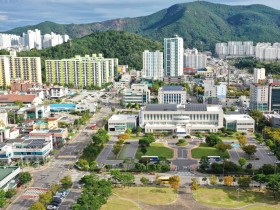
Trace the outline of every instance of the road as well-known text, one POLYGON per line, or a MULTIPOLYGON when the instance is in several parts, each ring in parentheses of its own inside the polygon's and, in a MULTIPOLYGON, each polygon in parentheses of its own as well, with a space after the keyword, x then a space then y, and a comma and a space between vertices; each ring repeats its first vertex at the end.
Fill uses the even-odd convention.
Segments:
MULTIPOLYGON (((74 139, 66 145, 60 150, 58 155, 46 166, 41 166, 37 169, 31 168, 24 168, 23 171, 29 171, 32 175, 34 182, 33 187, 43 188, 47 188, 54 183, 58 183, 61 178, 67 175, 71 176, 75 186, 85 172, 78 171, 72 167, 78 159, 81 154, 83 149, 91 140, 90 135, 86 135, 81 129, 74 139)), ((14 201, 7 209, 10 210, 26 210, 37 200, 25 198, 24 193, 14 201)), ((91 124, 96 123, 110 112, 112 109, 104 107, 100 111, 99 113, 95 114, 85 126, 85 128, 91 124)), ((65 200, 66 204, 65 205, 63 201, 63 209, 68 209, 76 200, 77 195, 82 190, 78 189, 75 189, 74 192, 69 194, 65 200)))

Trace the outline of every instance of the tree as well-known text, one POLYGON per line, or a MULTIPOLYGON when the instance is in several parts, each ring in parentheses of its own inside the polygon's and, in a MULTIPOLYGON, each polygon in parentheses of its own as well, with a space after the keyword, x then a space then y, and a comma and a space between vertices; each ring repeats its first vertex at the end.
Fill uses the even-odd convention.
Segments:
POLYGON ((149 183, 149 179, 145 177, 141 177, 141 179, 140 180, 143 185, 147 185, 149 183))
POLYGON ((32 205, 29 209, 30 210, 45 210, 46 209, 44 205, 40 202, 38 202, 40 201, 36 202, 33 204, 32 205))
POLYGON ((261 190, 261 185, 267 182, 268 181, 268 177, 264 174, 256 174, 252 179, 257 182, 259 183, 259 190, 261 190))
POLYGON ((16 195, 17 192, 16 189, 12 188, 7 190, 5 195, 7 199, 9 199, 13 197, 15 195, 16 195))
POLYGON ((204 156, 203 157, 202 156, 200 160, 200 164, 199 168, 204 171, 208 169, 210 167, 210 163, 208 157, 204 156))
POLYGON ((243 167, 247 162, 245 158, 239 158, 238 162, 241 167, 243 167))
POLYGON ((112 152, 113 152, 115 156, 117 156, 121 150, 122 149, 122 145, 118 144, 114 144, 112 152))
POLYGON ((269 175, 268 177, 267 186, 266 184, 267 189, 271 190, 273 191, 274 199, 276 198, 276 194, 280 192, 280 174, 272 174, 274 175, 269 175))
POLYGON ((4 207, 6 203, 6 198, 5 191, 2 189, 0 189, 0 208, 4 207))
POLYGON ((228 186, 232 186, 233 182, 233 177, 231 176, 225 176, 223 180, 225 185, 228 186))
POLYGON ((127 107, 126 106, 124 101, 122 100, 120 100, 120 106, 123 108, 127 107))
POLYGON ((176 190, 179 188, 180 184, 180 176, 171 176, 169 179, 169 183, 172 188, 176 190))
POLYGON ((116 109, 115 107, 111 107, 111 111, 114 113, 116 109))
POLYGON ((135 103, 135 109, 138 110, 140 109, 140 107, 138 103, 135 103))
POLYGON ((225 144, 222 142, 220 143, 219 143, 215 145, 216 149, 217 149, 222 152, 226 152, 224 151, 228 150, 232 148, 230 144, 225 144))
POLYGON ((19 179, 20 185, 23 185, 31 181, 32 179, 32 177, 30 173, 28 172, 21 172, 19 175, 19 179))
POLYGON ((206 137, 206 140, 205 140, 208 145, 211 146, 211 147, 216 145, 217 144, 222 142, 222 141, 217 134, 215 134, 211 133, 210 135, 206 137))
POLYGON ((231 105, 233 106, 231 106, 231 111, 236 111, 237 110, 236 106, 231 105))
POLYGON ((251 178, 248 176, 241 176, 238 180, 238 185, 243 188, 248 188, 249 187, 251 182, 251 178))
POLYGON ((71 187, 73 183, 72 180, 71 176, 67 176, 63 177, 60 181, 61 184, 64 189, 67 189, 71 187))
POLYGON ((210 182, 211 185, 216 185, 217 183, 217 177, 214 175, 213 175, 209 178, 210 182))
POLYGON ((81 169, 82 170, 88 170, 89 168, 89 164, 87 160, 85 159, 80 158, 77 162, 76 165, 77 163, 77 167, 78 165, 81 169))
POLYGON ((248 142, 248 140, 246 136, 242 135, 241 134, 238 138, 239 143, 242 147, 246 145, 248 142))
POLYGON ((127 108, 130 108, 128 109, 132 108, 132 103, 130 101, 127 105, 127 108))
POLYGON ((39 195, 39 202, 40 202, 45 206, 51 202, 52 200, 52 192, 49 190, 47 191, 46 192, 39 195))
POLYGON ((191 190, 193 190, 194 191, 199 189, 200 187, 199 181, 195 178, 192 178, 191 181, 191 190))
POLYGON ((126 140, 130 138, 130 134, 128 133, 123 133, 125 134, 120 134, 118 135, 118 139, 122 139, 126 140))
POLYGON ((23 107, 24 105, 22 101, 18 100, 17 99, 14 103, 15 106, 23 107))
POLYGON ((56 101, 57 103, 61 103, 62 101, 62 99, 61 98, 57 98, 56 101))
POLYGON ((60 185, 58 184, 51 184, 50 187, 50 189, 53 195, 55 195, 58 190, 60 189, 60 185))
POLYGON ((249 155, 249 157, 255 153, 256 153, 257 149, 256 151, 256 146, 254 145, 245 145, 247 146, 243 146, 242 148, 244 152, 248 155, 249 155))
POLYGON ((130 135, 132 133, 132 129, 130 128, 129 127, 126 131, 126 133, 130 135))

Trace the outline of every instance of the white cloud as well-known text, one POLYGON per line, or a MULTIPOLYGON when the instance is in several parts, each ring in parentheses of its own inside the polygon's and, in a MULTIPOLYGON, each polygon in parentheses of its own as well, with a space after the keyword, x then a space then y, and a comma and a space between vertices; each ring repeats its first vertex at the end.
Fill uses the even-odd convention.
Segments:
POLYGON ((6 15, 4 15, 0 14, 0 21, 7 21, 8 20, 8 16, 6 15))

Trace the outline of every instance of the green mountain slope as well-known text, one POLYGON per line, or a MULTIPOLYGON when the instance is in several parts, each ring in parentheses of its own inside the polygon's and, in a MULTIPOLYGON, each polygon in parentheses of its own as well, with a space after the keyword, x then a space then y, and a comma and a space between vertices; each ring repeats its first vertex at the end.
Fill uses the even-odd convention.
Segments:
POLYGON ((44 68, 44 60, 49 59, 55 59, 70 58, 76 55, 84 56, 85 54, 102 53, 104 57, 111 58, 119 58, 119 64, 126 64, 133 68, 140 69, 142 68, 142 52, 147 49, 148 50, 163 50, 163 45, 159 42, 142 37, 142 36, 121 31, 114 31, 110 30, 103 32, 96 32, 84 37, 71 41, 55 47, 49 48, 42 50, 36 50, 26 51, 19 53, 18 52, 19 56, 32 56, 30 57, 38 56, 42 58, 43 70, 44 68))
POLYGON ((29 29, 40 28, 44 34, 51 31, 58 33, 67 33, 73 38, 84 36, 96 31, 115 30, 121 30, 144 35, 145 36, 162 42, 164 37, 171 37, 176 33, 184 38, 185 42, 185 47, 196 47, 206 49, 213 49, 214 43, 222 41, 235 40, 252 40, 256 42, 277 42, 280 35, 280 11, 261 5, 239 6, 230 6, 221 4, 217 4, 201 1, 203 2, 194 2, 174 5, 168 8, 147 16, 132 18, 115 19, 97 23, 83 24, 71 24, 65 25, 48 22, 44 22, 37 25, 13 29, 8 33, 15 33, 19 34, 29 29))

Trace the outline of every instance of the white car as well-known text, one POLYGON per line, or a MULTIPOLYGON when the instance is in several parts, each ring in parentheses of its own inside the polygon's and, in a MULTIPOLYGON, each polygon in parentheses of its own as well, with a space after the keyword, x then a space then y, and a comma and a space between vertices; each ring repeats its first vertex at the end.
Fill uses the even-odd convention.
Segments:
POLYGON ((47 208, 49 210, 53 210, 57 209, 57 207, 52 205, 48 205, 47 208))

